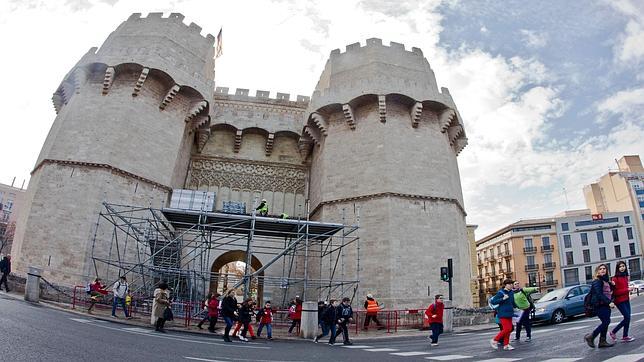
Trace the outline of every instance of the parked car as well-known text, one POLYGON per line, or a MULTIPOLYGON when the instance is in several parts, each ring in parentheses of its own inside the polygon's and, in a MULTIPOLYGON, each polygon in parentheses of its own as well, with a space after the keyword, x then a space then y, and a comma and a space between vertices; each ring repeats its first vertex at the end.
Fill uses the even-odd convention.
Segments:
POLYGON ((644 292, 644 281, 642 280, 634 280, 629 283, 629 289, 631 293, 639 293, 637 294, 644 292))
POLYGON ((559 323, 563 322, 567 318, 577 315, 584 314, 584 310, 583 303, 585 295, 590 292, 590 285, 582 285, 580 286, 572 286, 554 290, 542 296, 535 304, 535 310, 531 320, 536 322, 540 321, 544 322, 559 323))

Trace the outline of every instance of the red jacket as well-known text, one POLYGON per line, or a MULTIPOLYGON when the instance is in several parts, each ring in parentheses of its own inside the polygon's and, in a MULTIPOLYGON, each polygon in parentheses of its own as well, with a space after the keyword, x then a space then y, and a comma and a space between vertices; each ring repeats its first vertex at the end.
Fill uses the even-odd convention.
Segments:
POLYGON ((618 304, 629 300, 629 289, 628 285, 629 281, 629 276, 615 276, 611 278, 615 285, 613 293, 614 304, 618 304))
POLYGON ((425 313, 429 320, 429 323, 443 323, 443 319, 444 303, 440 302, 436 302, 431 304, 430 304, 425 313), (436 315, 435 319, 431 316, 436 315))
POLYGON ((292 315, 292 319, 295 320, 301 320, 302 310, 303 306, 301 302, 296 302, 295 308, 295 312, 292 315))
POLYGON ((208 306, 208 316, 211 317, 218 317, 218 315, 219 309, 218 311, 219 304, 219 300, 215 298, 213 298, 209 301, 208 306))
POLYGON ((272 322, 272 309, 270 308, 264 308, 261 315, 260 323, 265 324, 271 324, 272 322))

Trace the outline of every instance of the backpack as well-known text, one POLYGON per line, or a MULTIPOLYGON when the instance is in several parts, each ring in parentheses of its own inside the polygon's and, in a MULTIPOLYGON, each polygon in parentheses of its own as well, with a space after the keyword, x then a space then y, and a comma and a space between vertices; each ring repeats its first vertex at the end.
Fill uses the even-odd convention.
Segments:
POLYGON ((536 308, 535 307, 533 300, 531 296, 532 293, 529 294, 527 293, 522 289, 521 288, 521 292, 525 295, 528 302, 529 302, 530 308, 531 310, 536 308))
POLYGON ((595 316, 595 314, 593 302, 593 289, 591 288, 590 292, 584 297, 583 306, 585 316, 590 317, 595 316))
POLYGON ((85 290, 86 294, 90 294, 91 292, 91 283, 88 282, 85 287, 85 290))
POLYGON ((294 319, 295 317, 296 310, 296 306, 295 305, 291 305, 293 306, 290 306, 288 311, 288 315, 290 319, 294 319))
POLYGON ((488 300, 488 305, 491 309, 495 311, 499 308, 500 304, 492 304, 492 302, 491 301, 493 297, 490 297, 488 300))

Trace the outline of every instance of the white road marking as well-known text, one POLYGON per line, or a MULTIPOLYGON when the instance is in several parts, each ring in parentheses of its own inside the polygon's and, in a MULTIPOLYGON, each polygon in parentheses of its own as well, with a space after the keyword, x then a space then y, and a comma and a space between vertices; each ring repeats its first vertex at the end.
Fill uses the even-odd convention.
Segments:
POLYGON ((481 360, 477 362, 511 362, 520 360, 523 358, 495 358, 493 359, 481 360))
POLYGON ((425 357, 425 359, 432 360, 444 361, 448 360, 459 359, 463 359, 472 358, 472 356, 458 355, 445 355, 441 356, 435 356, 425 357))
POLYGON ((203 358, 189 357, 183 357, 186 359, 199 361, 216 362, 229 362, 227 361, 220 360, 208 359, 203 358))
POLYGON ((93 320, 87 319, 74 318, 70 318, 71 320, 82 323, 88 323, 93 322, 93 320))
POLYGON ((429 352, 399 352, 397 353, 390 353, 391 355, 402 356, 416 356, 432 354, 429 352))
POLYGON ((550 359, 542 361, 543 362, 572 362, 580 360, 582 358, 552 358, 554 359, 550 359))
POLYGON ((138 327, 134 327, 132 328, 123 328, 123 330, 131 331, 136 332, 146 333, 150 333, 153 331, 150 329, 146 329, 138 327))
POLYGON ((644 319, 641 319, 635 322, 639 323, 640 322, 644 322, 644 319))
POLYGON ((588 328, 585 326, 574 326, 576 327, 572 327, 564 329, 562 330, 564 331, 569 331, 583 329, 588 328))
POLYGON ((555 328, 549 328, 545 329, 537 329, 532 331, 532 333, 543 332, 547 332, 555 330, 555 328))
POLYGON ((644 353, 639 353, 641 354, 629 354, 618 356, 606 360, 603 362, 635 362, 644 359, 644 353))
POLYGON ((394 352, 398 351, 398 349, 388 348, 373 348, 369 349, 364 349, 365 351, 376 352, 394 352))
POLYGON ((372 346, 362 345, 343 345, 342 347, 344 348, 355 349, 372 348, 373 348, 372 346))

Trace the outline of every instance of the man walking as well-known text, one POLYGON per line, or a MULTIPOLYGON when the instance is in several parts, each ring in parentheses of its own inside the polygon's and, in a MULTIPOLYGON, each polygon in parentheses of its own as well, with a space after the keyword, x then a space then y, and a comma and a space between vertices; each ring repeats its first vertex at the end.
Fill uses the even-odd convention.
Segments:
POLYGON ((514 299, 516 307, 522 311, 521 317, 520 318, 516 325, 515 341, 519 341, 522 327, 525 327, 526 333, 526 342, 531 341, 531 327, 530 314, 534 308, 534 304, 530 295, 537 292, 539 288, 533 287, 527 287, 521 288, 519 281, 515 281, 513 285, 514 299))
POLYGON ((113 300, 112 311, 111 315, 113 318, 117 318, 116 313, 117 305, 121 305, 123 309, 126 318, 129 319, 129 315, 128 311, 126 307, 125 300, 129 287, 125 276, 121 276, 115 283, 112 288, 113 294, 113 300))
POLYGON ((331 299, 328 306, 324 309, 321 317, 321 321, 322 333, 315 338, 314 342, 318 343, 319 339, 329 334, 330 332, 330 338, 328 344, 333 345, 335 340, 336 332, 336 323, 338 319, 337 310, 339 304, 337 300, 331 299))
POLYGON ((0 262, 0 271, 2 274, 2 276, 0 280, 0 291, 2 288, 3 283, 5 286, 6 292, 9 292, 10 290, 8 286, 8 277, 11 272, 11 256, 7 254, 0 262))
POLYGON ((444 309, 443 296, 439 294, 435 296, 435 302, 430 305, 425 312, 425 314, 429 319, 430 326, 432 333, 430 337, 431 339, 431 346, 438 346, 438 338, 441 333, 443 333, 443 317, 444 309))
POLYGON ((371 320, 373 320, 376 324, 378 329, 382 329, 384 328, 377 318, 377 315, 380 309, 378 302, 374 299, 372 294, 367 294, 366 299, 364 303, 364 308, 366 311, 366 316, 365 321, 363 327, 364 330, 367 330, 371 320))
MULTIPOLYGON (((348 324, 353 321, 353 312, 350 303, 350 298, 344 297, 341 304, 337 309, 337 322, 340 329, 339 333, 343 333, 343 340, 345 345, 352 345, 353 343, 349 340, 348 331, 348 324)), ((333 338, 333 342, 335 342, 335 335, 333 338)))

